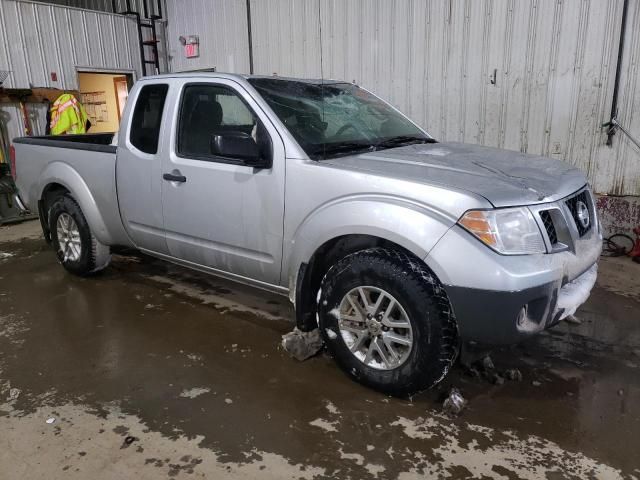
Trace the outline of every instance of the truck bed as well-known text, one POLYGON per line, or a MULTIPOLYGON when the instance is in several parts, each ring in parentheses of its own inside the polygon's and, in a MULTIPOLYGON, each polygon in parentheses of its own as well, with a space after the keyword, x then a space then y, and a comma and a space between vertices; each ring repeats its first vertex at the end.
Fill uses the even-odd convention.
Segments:
POLYGON ((119 212, 116 185, 116 145, 111 145, 114 133, 100 134, 28 137, 14 138, 16 152, 16 182, 22 199, 33 212, 39 212, 38 203, 49 187, 57 185, 73 192, 98 240, 107 245, 128 244, 128 240, 123 228, 119 212))

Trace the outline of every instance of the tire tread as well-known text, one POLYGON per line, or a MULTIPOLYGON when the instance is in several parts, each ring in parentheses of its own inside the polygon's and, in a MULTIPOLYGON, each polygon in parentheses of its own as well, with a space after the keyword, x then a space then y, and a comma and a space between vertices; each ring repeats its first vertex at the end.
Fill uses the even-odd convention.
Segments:
POLYGON ((421 289, 424 295, 430 299, 439 317, 440 323, 439 333, 441 337, 440 346, 436 359, 439 363, 433 370, 441 373, 426 384, 406 386, 391 392, 400 394, 409 393, 430 388, 444 378, 455 361, 458 350, 458 332, 456 319, 447 295, 442 285, 435 275, 428 267, 416 257, 399 249, 391 249, 383 247, 374 247, 349 254, 338 261, 328 270, 322 281, 323 289, 330 284, 332 278, 336 278, 342 272, 350 268, 357 256, 358 261, 371 262, 377 262, 383 269, 396 270, 400 269, 408 274, 406 281, 415 281, 417 287, 421 289))
MULTIPOLYGON (((82 276, 88 276, 99 272, 109 265, 111 258, 110 248, 97 240, 90 228, 82 210, 76 200, 70 194, 65 194, 53 201, 47 213, 49 221, 49 227, 52 234, 52 241, 56 230, 56 226, 53 217, 57 210, 77 215, 80 221, 77 228, 81 229, 85 228, 88 232, 89 236, 90 245, 82 245, 83 250, 85 248, 89 251, 89 255, 84 265, 79 265, 71 266, 63 263, 63 266, 72 273, 82 276)), ((54 241, 54 246, 57 242, 58 241, 54 241)))

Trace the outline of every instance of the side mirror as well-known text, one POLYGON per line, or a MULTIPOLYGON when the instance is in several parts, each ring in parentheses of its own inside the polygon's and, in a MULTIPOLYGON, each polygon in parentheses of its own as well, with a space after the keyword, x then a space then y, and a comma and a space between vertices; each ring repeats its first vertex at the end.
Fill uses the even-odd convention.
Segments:
POLYGON ((226 157, 240 160, 249 166, 256 168, 270 168, 270 162, 266 159, 262 158, 259 147, 251 135, 243 131, 227 131, 214 134, 211 137, 210 146, 210 150, 213 155, 226 157))

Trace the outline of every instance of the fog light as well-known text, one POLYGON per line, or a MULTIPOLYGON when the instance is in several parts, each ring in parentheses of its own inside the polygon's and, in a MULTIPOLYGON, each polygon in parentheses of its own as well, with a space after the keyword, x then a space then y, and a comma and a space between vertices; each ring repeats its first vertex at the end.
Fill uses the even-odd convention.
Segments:
POLYGON ((517 319, 517 325, 519 329, 524 329, 528 320, 527 315, 527 306, 525 305, 526 306, 522 307, 518 314, 517 319))
POLYGON ((543 326, 530 318, 529 319, 528 312, 528 304, 522 307, 519 312, 516 319, 516 327, 518 331, 525 333, 534 333, 542 330, 543 326))

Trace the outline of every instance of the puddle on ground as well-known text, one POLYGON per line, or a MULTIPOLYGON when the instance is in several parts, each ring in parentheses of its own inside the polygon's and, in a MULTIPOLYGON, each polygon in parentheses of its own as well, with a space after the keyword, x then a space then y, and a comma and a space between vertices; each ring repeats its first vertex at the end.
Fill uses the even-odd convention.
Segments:
POLYGON ((260 475, 269 478, 420 478, 438 473, 443 477, 572 478, 624 478, 639 474, 640 412, 640 345, 637 301, 598 288, 579 314, 584 324, 577 326, 564 325, 522 345, 493 352, 492 357, 498 371, 519 367, 524 380, 495 385, 470 377, 457 367, 439 388, 408 399, 390 398, 349 381, 325 354, 299 364, 280 349, 281 336, 292 328, 293 312, 286 298, 197 274, 142 256, 119 256, 103 275, 84 279, 68 275, 41 241, 27 240, 17 244, 2 244, 2 251, 14 254, 0 261, 0 426, 12 450, 0 453, 0 464, 11 465, 17 475, 31 455, 42 456, 41 465, 80 478, 100 467, 104 479, 139 470, 141 478, 153 478, 152 471, 177 476, 221 471, 236 479, 260 475), (440 413, 440 401, 453 384, 461 390, 470 404, 460 417, 450 418, 440 413), (41 451, 34 451, 33 438, 41 438, 41 451), (20 389, 18 398, 9 399, 10 388, 20 389))

